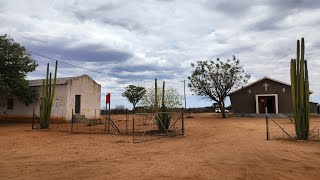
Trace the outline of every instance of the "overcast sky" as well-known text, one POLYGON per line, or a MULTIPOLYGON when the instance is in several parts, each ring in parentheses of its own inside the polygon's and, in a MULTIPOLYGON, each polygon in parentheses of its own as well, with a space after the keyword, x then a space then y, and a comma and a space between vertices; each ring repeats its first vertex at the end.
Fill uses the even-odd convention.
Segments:
MULTIPOLYGON (((290 59, 295 57, 296 40, 304 36, 306 43, 306 57, 309 63, 310 89, 315 92, 312 96, 312 100, 320 103, 320 62, 318 58, 320 54, 320 1, 278 0, 266 0, 254 1, 250 0, 234 1, 207 1, 203 0, 191 1, 158 0, 124 1, 119 0, 111 1, 63 1, 30 1, 0 0, 0 34, 8 34, 18 42, 31 51, 81 66, 103 72, 110 75, 101 74, 65 65, 59 66, 58 77, 73 76, 87 74, 102 85, 102 103, 106 92, 111 92, 113 105, 124 105, 131 108, 130 104, 120 95, 126 85, 132 84, 152 87, 154 78, 166 81, 166 85, 175 87, 183 94, 183 81, 192 71, 190 64, 199 60, 219 58, 223 60, 230 59, 234 55, 239 59, 246 72, 251 74, 250 82, 266 76, 289 83, 289 67, 290 59)), ((45 74, 44 64, 50 62, 53 66, 54 62, 37 56, 33 56, 39 65, 35 72, 28 74, 29 79, 43 78, 45 74)), ((195 96, 187 89, 188 107, 203 106, 211 105, 213 103, 195 96)))

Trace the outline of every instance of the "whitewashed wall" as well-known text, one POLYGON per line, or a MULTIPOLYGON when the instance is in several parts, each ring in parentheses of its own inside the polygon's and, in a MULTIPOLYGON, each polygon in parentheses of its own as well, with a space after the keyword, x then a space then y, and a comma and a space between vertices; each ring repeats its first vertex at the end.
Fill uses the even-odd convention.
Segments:
MULTIPOLYGON (((5 97, 1 97, 1 109, 0 113, 2 113, 6 110, 8 120, 9 119, 22 120, 29 120, 31 119, 33 114, 33 109, 35 113, 35 114, 40 117, 40 109, 42 90, 42 86, 39 86, 35 87, 30 87, 36 90, 38 94, 37 101, 34 103, 27 106, 23 103, 19 101, 17 97, 13 96, 5 97), (13 99, 13 109, 7 109, 7 100, 8 98, 13 99)), ((55 119, 64 119, 66 118, 65 114, 62 109, 66 109, 66 85, 56 85, 55 95, 53 104, 52 113, 52 118, 55 119)))
MULTIPOLYGON (((101 90, 101 86, 93 81, 89 76, 83 75, 69 80, 66 84, 60 85, 56 85, 55 94, 52 109, 51 118, 54 120, 71 120, 72 116, 72 111, 75 107, 75 95, 81 95, 81 114, 90 119, 96 119, 100 117, 100 106, 101 90)), ((17 98, 13 96, 9 97, 0 96, 0 117, 5 110, 7 113, 7 119, 26 121, 30 121, 32 119, 33 109, 36 115, 40 118, 40 109, 42 90, 42 85, 37 87, 30 87, 35 89, 38 93, 38 101, 26 107, 23 103, 19 102, 17 98), (13 101, 13 110, 7 110, 7 99, 12 97, 13 101)))
POLYGON ((85 75, 75 78, 74 78, 68 83, 68 87, 67 94, 68 92, 67 104, 68 104, 67 108, 70 109, 75 109, 75 95, 81 95, 81 103, 80 107, 81 107, 80 113, 81 115, 85 115, 86 118, 91 119, 96 119, 100 117, 100 106, 101 90, 101 86, 93 81, 90 77, 89 77, 85 75))

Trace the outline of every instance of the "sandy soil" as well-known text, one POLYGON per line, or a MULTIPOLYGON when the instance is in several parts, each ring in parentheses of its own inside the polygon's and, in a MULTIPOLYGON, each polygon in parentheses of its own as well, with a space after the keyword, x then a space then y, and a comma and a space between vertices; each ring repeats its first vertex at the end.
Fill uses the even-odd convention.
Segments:
POLYGON ((238 118, 223 119, 215 118, 210 114, 196 114, 194 118, 186 120, 186 137, 166 138, 138 144, 131 143, 131 137, 102 134, 75 134, 46 130, 31 131, 31 124, 0 124, 0 179, 136 179, 320 179, 320 141, 301 142, 284 140, 265 140, 265 123, 264 119, 238 118))

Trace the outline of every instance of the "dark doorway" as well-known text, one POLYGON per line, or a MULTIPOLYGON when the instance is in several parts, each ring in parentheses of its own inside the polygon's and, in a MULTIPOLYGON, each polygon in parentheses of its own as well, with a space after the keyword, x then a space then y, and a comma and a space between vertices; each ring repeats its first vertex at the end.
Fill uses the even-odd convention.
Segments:
POLYGON ((275 96, 260 96, 258 97, 259 109, 259 113, 265 113, 265 108, 267 107, 268 114, 269 113, 276 113, 275 102, 275 96))
POLYGON ((81 95, 75 95, 75 113, 80 113, 81 105, 81 95))
POLYGON ((7 99, 7 108, 8 110, 12 110, 13 108, 13 99, 7 99))

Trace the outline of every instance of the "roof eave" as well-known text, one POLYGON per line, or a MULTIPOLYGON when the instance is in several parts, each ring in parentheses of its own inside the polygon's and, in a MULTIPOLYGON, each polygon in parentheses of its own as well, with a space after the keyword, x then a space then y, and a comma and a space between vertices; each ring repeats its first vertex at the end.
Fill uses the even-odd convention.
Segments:
MULTIPOLYGON (((265 79, 268 79, 272 81, 278 82, 278 83, 286 85, 291 87, 291 84, 290 84, 280 81, 277 80, 266 76, 264 76, 264 77, 257 80, 253 82, 248 84, 248 85, 243 86, 243 87, 236 90, 228 94, 228 96, 229 96, 248 87, 261 81, 265 79)), ((313 94, 313 91, 310 90, 310 92, 309 90, 310 94, 313 94)))

